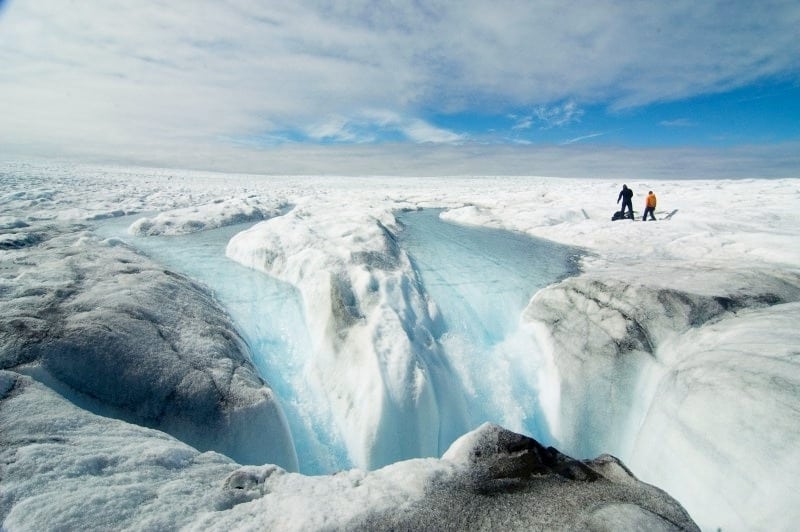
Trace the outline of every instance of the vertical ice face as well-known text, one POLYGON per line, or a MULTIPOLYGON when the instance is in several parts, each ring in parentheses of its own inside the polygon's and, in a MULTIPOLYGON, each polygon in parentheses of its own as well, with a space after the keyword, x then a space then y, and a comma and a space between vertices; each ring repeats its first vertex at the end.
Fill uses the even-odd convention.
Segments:
POLYGON ((289 469, 297 469, 294 446, 281 409, 272 391, 258 376, 249 360, 248 348, 230 320, 204 288, 186 278, 167 271, 115 241, 101 243, 87 235, 53 236, 37 247, 14 252, 16 273, 14 289, 3 291, 3 311, 0 326, 0 367, 30 374, 82 406, 100 413, 163 430, 202 450, 216 450, 244 463, 277 463, 289 469))
POLYGON ((727 530, 748 529, 779 530, 800 520, 800 510, 797 506, 797 479, 800 474, 800 361, 797 356, 800 343, 800 303, 786 303, 765 308, 738 311, 734 316, 697 327, 661 346, 658 354, 665 368, 628 461, 644 481, 655 483, 679 497, 697 522, 707 528, 727 530))
POLYGON ((245 265, 268 273, 297 286, 302 295, 313 348, 308 374, 325 394, 355 465, 372 469, 405 458, 438 455, 458 436, 467 430, 463 398, 457 383, 431 332, 434 327, 430 307, 415 271, 389 229, 396 224, 391 214, 350 211, 343 213, 338 206, 331 205, 329 209, 319 208, 309 211, 299 208, 284 216, 264 222, 234 237, 228 245, 227 255, 245 265))
POLYGON ((436 302, 438 313, 436 334, 467 399, 471 428, 490 421, 550 443, 550 430, 542 412, 542 397, 547 395, 549 384, 546 380, 547 368, 530 326, 520 320, 521 314, 536 291, 574 272, 578 250, 518 233, 443 221, 444 213, 437 208, 400 213, 396 216, 404 228, 399 234, 402 245, 408 252, 424 284, 427 295, 436 302))
POLYGON ((795 324, 800 318, 800 278, 790 273, 771 270, 686 270, 686 276, 675 275, 676 266, 668 282, 658 276, 659 267, 651 267, 638 278, 619 279, 618 271, 572 278, 537 294, 524 317, 545 324, 560 387, 558 407, 548 412, 560 421, 555 435, 560 448, 579 456, 592 456, 601 450, 617 455, 629 464, 639 478, 664 488, 680 501, 704 529, 779 529, 800 519, 793 503, 796 479, 800 472, 797 393, 800 388, 800 364, 792 347, 800 342, 795 324))

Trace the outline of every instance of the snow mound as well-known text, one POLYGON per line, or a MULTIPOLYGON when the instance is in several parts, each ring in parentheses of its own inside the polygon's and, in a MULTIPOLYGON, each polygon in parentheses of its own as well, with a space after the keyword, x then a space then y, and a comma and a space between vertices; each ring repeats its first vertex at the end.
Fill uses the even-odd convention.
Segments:
POLYGON ((161 213, 152 218, 142 218, 133 223, 129 229, 131 234, 143 236, 184 234, 231 225, 248 222, 256 222, 283 215, 291 209, 291 205, 282 200, 263 201, 254 196, 247 196, 225 199, 218 199, 210 203, 177 209, 161 213))
POLYGON ((277 463, 291 469, 297 468, 293 445, 283 414, 274 394, 257 375, 249 361, 249 350, 229 319, 205 289, 187 279, 164 270, 123 245, 105 245, 86 234, 54 235, 44 244, 15 251, 3 261, 4 272, 15 281, 0 291, 0 367, 30 374, 82 406, 93 411, 164 430, 202 450, 215 449, 245 463, 277 463))
POLYGON ((359 467, 372 469, 404 458, 439 455, 453 440, 467 430, 463 399, 451 377, 451 372, 432 334, 435 324, 431 315, 433 311, 407 255, 400 249, 393 232, 397 230, 395 218, 385 211, 343 211, 335 205, 310 211, 299 207, 286 215, 263 222, 231 239, 225 254, 244 265, 263 271, 298 287, 303 298, 314 354, 309 372, 327 396, 341 433, 345 436, 350 456, 359 467))

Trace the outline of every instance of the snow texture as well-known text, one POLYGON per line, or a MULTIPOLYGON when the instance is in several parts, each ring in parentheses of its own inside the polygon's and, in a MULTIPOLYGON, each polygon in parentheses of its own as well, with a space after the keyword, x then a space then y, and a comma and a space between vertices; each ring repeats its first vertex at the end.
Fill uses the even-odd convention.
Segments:
POLYGON ((0 473, 2 480, 0 495, 0 516, 4 530, 77 530, 128 529, 171 530, 186 524, 198 513, 225 503, 218 490, 219 480, 239 467, 228 458, 213 452, 202 453, 162 432, 89 413, 28 377, 12 372, 0 371, 0 473))
POLYGON ((589 179, 482 177, 446 178, 340 178, 247 176, 150 169, 7 163, 0 182, 0 361, 0 429, 2 526, 11 530, 129 528, 291 529, 466 528, 694 529, 693 519, 703 529, 791 530, 800 519, 794 485, 800 470, 800 372, 796 324, 800 316, 799 179, 629 182, 637 209, 650 188, 659 196, 658 222, 610 221, 620 184, 589 179), (536 390, 551 443, 582 461, 488 424, 456 440, 472 427, 462 381, 438 335, 441 317, 412 260, 398 242, 397 209, 445 208, 441 218, 462 224, 512 230, 584 249, 580 274, 534 293, 520 319, 538 369, 536 390), (120 239, 100 240, 90 229, 97 220, 135 213, 164 213, 153 229, 216 227, 237 219, 249 197, 268 210, 269 219, 231 239, 229 257, 295 285, 302 296, 313 350, 307 376, 327 398, 357 469, 312 478, 292 472, 293 444, 276 397, 250 366, 248 348, 209 290, 138 255, 120 239), (284 458, 259 457, 243 468, 222 455, 252 450, 257 437, 262 450, 284 458), (229 426, 241 439, 231 443, 229 426))
POLYGON ((228 511, 208 514, 198 521, 202 528, 226 529, 230 528, 261 529, 307 530, 312 529, 385 530, 473 529, 490 530, 570 529, 587 530, 616 526, 626 529, 671 530, 697 530, 684 509, 663 492, 638 480, 613 458, 604 456, 592 461, 576 461, 531 439, 490 424, 485 424, 455 443, 441 460, 419 459, 400 462, 366 474, 356 470, 322 478, 304 477, 267 466, 242 469, 229 476, 225 484, 226 489, 240 492, 248 502, 228 511), (298 516, 294 507, 314 505, 315 511, 298 516))

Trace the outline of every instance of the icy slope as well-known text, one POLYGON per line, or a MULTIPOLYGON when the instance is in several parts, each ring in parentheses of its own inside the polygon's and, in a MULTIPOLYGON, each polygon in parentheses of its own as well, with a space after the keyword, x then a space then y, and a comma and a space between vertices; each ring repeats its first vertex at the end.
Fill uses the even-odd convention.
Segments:
POLYGON ((293 444, 279 404, 250 364, 248 349, 231 322, 205 289, 185 278, 171 273, 113 240, 101 242, 84 233, 42 228, 43 243, 16 250, 2 261, 3 288, 0 294, 0 367, 30 374, 86 408, 163 430, 201 449, 216 449, 244 463, 274 462, 292 470, 297 467, 293 444))
POLYGON ((268 273, 297 286, 303 297, 314 355, 308 375, 327 396, 340 431, 344 435, 350 455, 359 467, 375 468, 403 458, 439 455, 451 442, 468 429, 463 400, 448 364, 434 338, 436 311, 426 297, 420 282, 405 253, 401 251, 390 229, 396 223, 391 214, 379 211, 343 211, 335 204, 310 209, 299 206, 284 216, 271 219, 235 236, 228 245, 227 255, 242 264, 268 273))
POLYGON ((57 394, 27 377, 13 372, 0 371, 0 475, 3 479, 0 494, 0 521, 3 529, 20 531, 61 529, 68 530, 133 529, 170 530, 187 523, 199 512, 226 503, 217 490, 220 480, 239 467, 228 458, 213 452, 203 453, 159 431, 92 414, 77 407, 57 394))

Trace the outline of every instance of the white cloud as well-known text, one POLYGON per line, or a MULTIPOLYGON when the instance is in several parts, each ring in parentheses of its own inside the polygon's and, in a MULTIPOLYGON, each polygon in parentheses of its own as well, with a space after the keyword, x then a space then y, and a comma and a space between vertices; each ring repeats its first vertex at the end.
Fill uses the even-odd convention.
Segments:
POLYGON ((530 129, 533 124, 533 116, 526 116, 522 117, 516 119, 516 123, 512 126, 512 130, 523 130, 530 129))
POLYGON ((593 138, 599 137, 607 134, 607 132, 602 132, 598 133, 594 133, 576 137, 568 140, 561 143, 563 145, 567 145, 576 143, 593 138))
POLYGON ((687 118, 679 118, 677 119, 660 121, 658 125, 665 127, 693 127, 697 125, 695 122, 687 118))
POLYGON ((575 102, 570 101, 563 104, 549 107, 545 106, 540 106, 536 108, 535 113, 536 118, 542 123, 542 127, 546 129, 557 127, 561 127, 579 121, 584 112, 579 108, 575 102))
MULTIPOLYGON (((177 162, 191 159, 197 150, 186 146, 219 138, 297 131, 343 142, 369 142, 368 116, 372 109, 386 109, 398 117, 387 124, 413 142, 463 142, 462 133, 441 129, 421 118, 431 112, 537 110, 531 118, 549 128, 580 119, 580 105, 604 104, 619 108, 725 90, 777 75, 798 77, 800 50, 796 27, 800 27, 800 4, 792 0, 768 2, 755 9, 747 2, 697 2, 689 0, 659 3, 520 1, 407 2, 352 0, 347 2, 218 0, 187 2, 109 0, 77 3, 54 0, 10 0, 0 14, 0 145, 48 153, 82 153, 90 146, 103 153, 146 153, 171 148, 177 162)), ((529 127, 523 119, 516 127, 529 127)))
POLYGON ((342 117, 335 117, 323 123, 313 125, 307 129, 308 137, 315 140, 323 141, 328 140, 340 142, 368 142, 374 139, 372 136, 366 137, 358 134, 350 128, 348 120, 342 117))
POLYGON ((436 127, 422 120, 415 119, 409 121, 402 126, 403 133, 411 140, 418 143, 440 143, 453 144, 461 142, 465 140, 465 136, 440 128, 436 127))
POLYGON ((398 137, 417 143, 458 143, 466 140, 463 135, 438 127, 418 118, 408 118, 391 111, 368 110, 348 118, 339 116, 331 118, 326 121, 307 128, 306 133, 311 140, 360 143, 374 142, 398 137))

